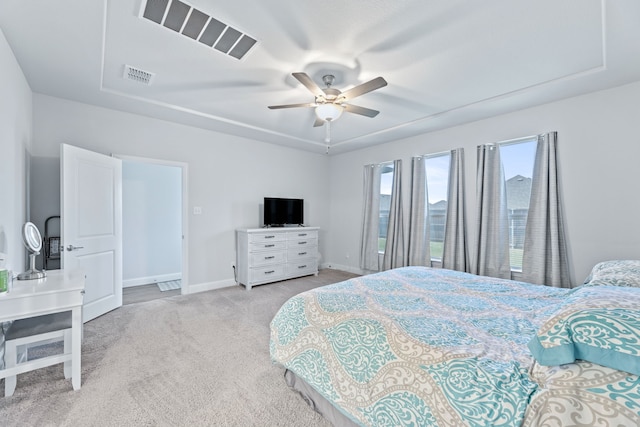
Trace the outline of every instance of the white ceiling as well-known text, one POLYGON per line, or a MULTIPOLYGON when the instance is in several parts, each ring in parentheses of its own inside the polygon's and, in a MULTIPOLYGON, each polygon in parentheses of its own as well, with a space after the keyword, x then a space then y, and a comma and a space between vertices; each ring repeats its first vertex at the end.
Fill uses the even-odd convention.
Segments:
POLYGON ((353 104, 381 111, 375 119, 345 112, 331 127, 331 154, 395 140, 567 97, 640 80, 640 1, 634 0, 403 0, 266 0, 187 0, 187 4, 258 40, 255 46, 240 61, 141 16, 147 0, 67 0, 45 1, 5 0, 0 1, 0 25, 34 92, 126 111, 320 153, 326 152, 325 127, 314 127, 313 108, 270 110, 267 105, 313 102, 313 95, 290 74, 305 71, 322 87, 321 75, 331 72, 337 76, 334 86, 342 91, 382 75, 389 85, 356 98, 353 104), (151 86, 122 78, 125 63, 155 74, 151 86))

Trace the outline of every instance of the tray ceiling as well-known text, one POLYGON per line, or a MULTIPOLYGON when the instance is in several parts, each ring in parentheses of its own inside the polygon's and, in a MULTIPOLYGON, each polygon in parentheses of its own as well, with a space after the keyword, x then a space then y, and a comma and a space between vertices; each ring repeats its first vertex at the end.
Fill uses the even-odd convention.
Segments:
POLYGON ((323 153, 329 144, 334 154, 420 134, 563 98, 632 82, 640 78, 640 2, 633 0, 540 0, 535 2, 438 0, 331 0, 322 2, 237 0, 230 2, 200 0, 106 0, 35 2, 3 0, 0 4, 0 25, 34 92, 145 115, 263 141, 323 153), (334 87, 343 91, 382 75, 389 85, 357 98, 354 104, 381 111, 374 119, 346 112, 331 125, 331 142, 325 142, 325 127, 314 127, 314 108, 268 110, 267 105, 314 102, 314 96, 290 74, 305 71, 322 88, 322 75, 334 74, 334 87))

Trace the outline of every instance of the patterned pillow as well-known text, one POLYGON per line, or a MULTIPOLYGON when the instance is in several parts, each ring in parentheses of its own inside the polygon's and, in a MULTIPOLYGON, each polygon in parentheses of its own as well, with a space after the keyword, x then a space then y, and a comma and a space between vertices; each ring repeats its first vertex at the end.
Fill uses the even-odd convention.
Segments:
POLYGON ((583 286, 572 291, 558 309, 541 327, 529 343, 529 348, 539 364, 549 366, 571 363, 578 359, 587 361, 634 374, 640 375, 640 289, 628 287, 604 286, 583 286))
POLYGON ((601 262, 595 265, 584 283, 593 283, 617 286, 640 287, 640 260, 613 260, 601 262))

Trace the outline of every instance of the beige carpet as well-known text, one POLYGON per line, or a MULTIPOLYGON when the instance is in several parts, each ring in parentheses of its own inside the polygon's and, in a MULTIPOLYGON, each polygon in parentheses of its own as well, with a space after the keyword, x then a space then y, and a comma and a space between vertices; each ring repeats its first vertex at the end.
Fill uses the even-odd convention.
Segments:
POLYGON ((279 307, 291 296, 305 290, 351 278, 353 274, 332 270, 322 270, 318 277, 311 276, 257 287, 248 292, 241 286, 185 296, 176 296, 124 306, 85 324, 82 352, 82 388, 74 393, 69 380, 64 380, 61 365, 19 375, 15 394, 8 398, 0 398, 0 426, 330 426, 307 405, 298 394, 288 389, 283 378, 283 370, 271 364, 269 356, 269 323, 279 307))

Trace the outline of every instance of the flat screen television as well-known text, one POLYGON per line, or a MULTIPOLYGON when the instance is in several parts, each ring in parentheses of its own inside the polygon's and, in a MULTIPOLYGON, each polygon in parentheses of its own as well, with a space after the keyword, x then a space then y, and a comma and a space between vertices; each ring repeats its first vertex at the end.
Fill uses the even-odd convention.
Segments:
POLYGON ((304 203, 303 199, 280 198, 264 197, 264 226, 269 227, 280 227, 290 225, 303 225, 304 223, 303 207, 304 203))

